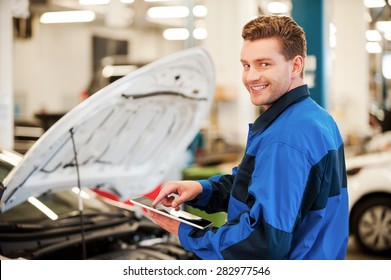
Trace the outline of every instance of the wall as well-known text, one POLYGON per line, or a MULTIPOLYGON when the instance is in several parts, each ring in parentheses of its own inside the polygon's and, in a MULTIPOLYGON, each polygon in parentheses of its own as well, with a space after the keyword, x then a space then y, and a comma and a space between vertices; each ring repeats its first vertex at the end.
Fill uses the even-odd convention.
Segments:
POLYGON ((34 18, 33 25, 33 37, 29 39, 14 39, 14 84, 15 106, 17 106, 17 117, 33 118, 34 114, 43 110, 50 112, 65 112, 77 105, 80 100, 80 93, 89 86, 92 73, 92 63, 91 44, 93 35, 116 39, 128 40, 130 57, 138 61, 149 61, 177 51, 183 48, 183 44, 164 41, 159 30, 118 29, 114 30, 89 24, 59 24, 45 25, 39 23, 38 18, 34 18))
POLYGON ((12 18, 11 14, 12 8, 12 4, 8 1, 0 1, 0 25, 1 29, 0 36, 0 105, 0 147, 11 149, 13 146, 13 103, 12 70, 12 18))
POLYGON ((210 53, 215 64, 216 72, 216 81, 218 88, 218 93, 222 95, 215 104, 215 108, 217 115, 217 121, 219 128, 218 134, 230 142, 244 144, 247 138, 248 124, 256 119, 256 108, 251 104, 247 90, 244 87, 241 80, 242 70, 242 66, 240 62, 240 53, 243 40, 241 36, 241 32, 243 25, 253 17, 257 15, 257 1, 253 0, 231 0, 229 6, 225 0, 205 1, 208 8, 207 26, 208 32, 208 38, 203 45, 210 53))
POLYGON ((90 52, 89 54, 90 40, 88 27, 84 25, 41 25, 36 18, 34 24, 34 33, 31 39, 14 41, 14 74, 15 106, 20 105, 20 115, 26 117, 32 117, 34 113, 42 110, 54 112, 63 112, 69 109, 76 104, 78 95, 88 84, 90 76, 90 52))
POLYGON ((367 29, 367 23, 364 18, 365 10, 362 0, 345 0, 343 1, 333 0, 331 8, 331 21, 336 25, 336 45, 329 59, 332 59, 331 78, 331 106, 333 114, 336 118, 345 139, 352 135, 362 137, 370 132, 368 120, 369 99, 368 54, 365 49, 365 32, 367 29))

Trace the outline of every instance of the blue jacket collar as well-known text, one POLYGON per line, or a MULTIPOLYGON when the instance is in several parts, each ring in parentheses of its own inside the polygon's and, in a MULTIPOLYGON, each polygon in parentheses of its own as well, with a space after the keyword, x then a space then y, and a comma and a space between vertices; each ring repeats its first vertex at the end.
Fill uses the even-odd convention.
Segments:
POLYGON ((270 124, 287 108, 291 105, 302 100, 306 98, 310 95, 307 85, 303 85, 289 91, 280 97, 269 109, 264 112, 258 117, 254 123, 252 133, 255 134, 263 130, 270 124))

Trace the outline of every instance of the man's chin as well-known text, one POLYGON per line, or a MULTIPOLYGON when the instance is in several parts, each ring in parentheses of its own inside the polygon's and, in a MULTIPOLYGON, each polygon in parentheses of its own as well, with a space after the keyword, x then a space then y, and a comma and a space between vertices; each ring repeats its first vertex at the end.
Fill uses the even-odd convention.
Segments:
POLYGON ((264 101, 262 100, 260 100, 259 96, 256 97, 252 96, 251 99, 252 104, 256 106, 261 106, 265 105, 264 101))

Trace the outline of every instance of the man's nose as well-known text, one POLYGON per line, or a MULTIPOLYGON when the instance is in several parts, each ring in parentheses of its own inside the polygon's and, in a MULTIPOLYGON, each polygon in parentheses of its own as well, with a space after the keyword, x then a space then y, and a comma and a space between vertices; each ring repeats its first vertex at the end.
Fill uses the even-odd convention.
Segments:
POLYGON ((248 82, 251 82, 260 80, 261 76, 261 72, 256 69, 252 68, 250 68, 247 74, 247 77, 246 78, 248 82))

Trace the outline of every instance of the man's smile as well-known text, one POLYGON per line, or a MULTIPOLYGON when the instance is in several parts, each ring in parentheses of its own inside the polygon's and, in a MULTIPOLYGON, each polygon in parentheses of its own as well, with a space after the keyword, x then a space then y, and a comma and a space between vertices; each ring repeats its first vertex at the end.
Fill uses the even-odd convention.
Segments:
POLYGON ((250 87, 252 91, 259 91, 264 89, 269 85, 267 84, 265 85, 252 86, 250 87))

